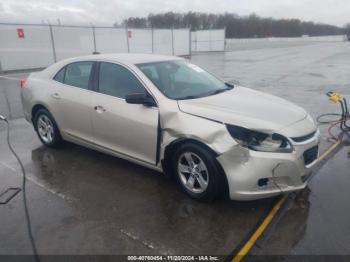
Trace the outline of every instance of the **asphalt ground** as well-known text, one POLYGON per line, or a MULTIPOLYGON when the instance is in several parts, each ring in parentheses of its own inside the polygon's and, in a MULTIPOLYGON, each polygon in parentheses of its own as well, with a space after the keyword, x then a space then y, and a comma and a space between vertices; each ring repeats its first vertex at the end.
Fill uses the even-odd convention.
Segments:
POLYGON ((348 261, 350 250, 350 230, 348 225, 350 220, 349 195, 348 187, 350 186, 350 167, 349 146, 344 146, 321 168, 315 177, 310 180, 308 188, 299 193, 294 200, 288 206, 284 215, 276 225, 270 236, 266 241, 257 256, 253 261, 264 260, 271 260, 296 261, 296 258, 300 260, 344 261, 348 261))

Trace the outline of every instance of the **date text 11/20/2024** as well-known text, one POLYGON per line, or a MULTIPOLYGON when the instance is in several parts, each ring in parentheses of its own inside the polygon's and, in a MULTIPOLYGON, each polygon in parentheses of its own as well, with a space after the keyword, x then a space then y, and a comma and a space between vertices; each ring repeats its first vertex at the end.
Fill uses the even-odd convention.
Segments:
POLYGON ((220 260, 218 256, 203 255, 195 256, 181 256, 173 255, 175 256, 169 255, 164 256, 160 255, 156 255, 154 256, 148 255, 146 256, 128 256, 127 259, 129 261, 218 261, 220 260))

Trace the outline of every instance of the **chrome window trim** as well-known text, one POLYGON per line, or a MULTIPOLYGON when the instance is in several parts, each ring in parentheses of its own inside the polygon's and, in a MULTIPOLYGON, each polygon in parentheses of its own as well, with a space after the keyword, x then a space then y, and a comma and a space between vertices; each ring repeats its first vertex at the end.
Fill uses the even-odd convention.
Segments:
POLYGON ((127 65, 122 63, 117 62, 108 60, 99 60, 101 59, 94 60, 88 59, 90 60, 81 60, 68 63, 64 65, 58 69, 52 74, 50 75, 49 80, 54 81, 54 83, 63 85, 72 88, 79 88, 80 90, 84 90, 92 92, 95 94, 98 93, 98 94, 107 96, 115 98, 120 100, 124 100, 125 102, 125 98, 118 97, 102 93, 97 90, 93 90, 89 88, 87 89, 76 86, 68 85, 66 83, 60 82, 54 79, 57 74, 64 68, 65 68, 69 65, 75 63, 85 62, 100 63, 107 63, 119 65, 123 67, 136 77, 136 78, 141 84, 149 94, 153 98, 157 105, 156 107, 153 106, 148 108, 154 108, 158 110, 159 104, 159 103, 156 97, 152 92, 150 89, 138 74, 137 72, 127 65))

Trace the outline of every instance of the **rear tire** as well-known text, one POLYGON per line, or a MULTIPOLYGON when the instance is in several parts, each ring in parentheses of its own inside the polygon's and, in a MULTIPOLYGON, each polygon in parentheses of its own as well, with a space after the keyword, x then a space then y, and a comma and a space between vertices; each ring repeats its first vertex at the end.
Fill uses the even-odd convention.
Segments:
POLYGON ((223 174, 217 163, 214 153, 195 143, 186 143, 179 146, 175 151, 172 161, 172 167, 177 181, 184 192, 194 199, 206 201, 211 201, 217 198, 225 189, 223 177, 223 174))
POLYGON ((57 147, 61 145, 63 140, 60 133, 56 123, 54 119, 47 109, 39 109, 35 114, 33 123, 34 125, 35 130, 37 133, 39 138, 43 144, 49 147, 57 147))

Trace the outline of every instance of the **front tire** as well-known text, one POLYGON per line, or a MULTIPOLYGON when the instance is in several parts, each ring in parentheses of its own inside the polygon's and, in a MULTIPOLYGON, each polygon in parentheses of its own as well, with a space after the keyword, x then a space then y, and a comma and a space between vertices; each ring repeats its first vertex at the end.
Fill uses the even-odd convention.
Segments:
POLYGON ((187 143, 179 146, 175 151, 174 156, 172 161, 172 165, 176 179, 180 186, 189 196, 198 200, 211 201, 218 197, 224 190, 223 179, 223 175, 216 160, 214 153, 195 143, 187 143))
POLYGON ((62 144, 62 138, 56 123, 54 119, 50 113, 45 109, 40 109, 35 114, 33 123, 39 138, 43 144, 49 147, 57 147, 62 144))

